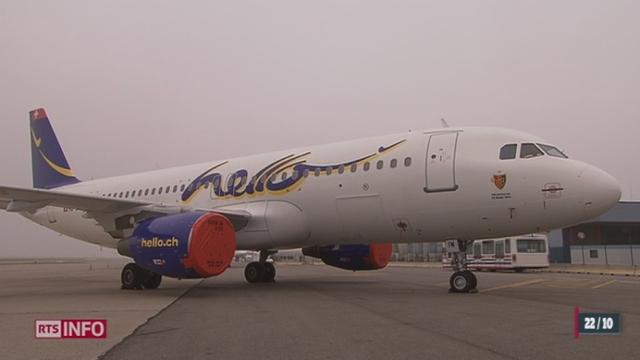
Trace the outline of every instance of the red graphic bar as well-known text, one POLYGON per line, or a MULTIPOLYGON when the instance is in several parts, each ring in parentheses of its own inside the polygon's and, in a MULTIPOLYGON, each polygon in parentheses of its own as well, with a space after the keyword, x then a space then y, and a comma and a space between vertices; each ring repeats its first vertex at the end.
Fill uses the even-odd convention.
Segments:
POLYGON ((37 339, 107 339, 107 320, 99 319, 62 319, 60 320, 34 320, 34 337, 37 339))
POLYGON ((579 307, 575 307, 574 312, 574 336, 576 340, 579 339, 580 334, 579 327, 580 309, 579 307))

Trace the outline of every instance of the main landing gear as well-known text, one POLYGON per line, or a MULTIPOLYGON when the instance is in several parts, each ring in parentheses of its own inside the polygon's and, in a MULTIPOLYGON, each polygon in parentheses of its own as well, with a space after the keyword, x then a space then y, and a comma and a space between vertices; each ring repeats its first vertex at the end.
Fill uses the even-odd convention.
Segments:
POLYGON ((449 292, 456 293, 466 293, 477 292, 477 277, 470 271, 467 268, 466 252, 467 246, 473 243, 473 241, 457 240, 451 240, 446 242, 447 252, 452 253, 452 257, 451 264, 455 272, 451 275, 449 283, 450 283, 450 288, 449 292))
POLYGON ((275 282, 276 270, 275 265, 271 262, 267 262, 268 257, 276 253, 276 251, 262 250, 260 253, 260 261, 256 262, 252 262, 247 265, 244 272, 247 282, 252 283, 256 283, 275 282))
POLYGON ((122 289, 130 290, 133 289, 157 289, 161 283, 162 277, 160 274, 154 273, 146 270, 134 263, 129 263, 122 269, 121 277, 122 289))

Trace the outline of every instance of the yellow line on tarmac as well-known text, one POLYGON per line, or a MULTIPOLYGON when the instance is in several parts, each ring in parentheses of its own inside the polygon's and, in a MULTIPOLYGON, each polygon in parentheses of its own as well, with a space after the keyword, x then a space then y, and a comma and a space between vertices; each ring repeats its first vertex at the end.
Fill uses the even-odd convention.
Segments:
POLYGON ((530 280, 516 283, 499 286, 487 289, 480 290, 479 292, 486 292, 503 289, 520 287, 540 283, 545 281, 547 280, 541 279, 532 279, 534 280, 530 280))
POLYGON ((611 280, 604 283, 593 286, 592 289, 596 289, 601 288, 605 286, 610 285, 617 282, 617 280, 611 280))

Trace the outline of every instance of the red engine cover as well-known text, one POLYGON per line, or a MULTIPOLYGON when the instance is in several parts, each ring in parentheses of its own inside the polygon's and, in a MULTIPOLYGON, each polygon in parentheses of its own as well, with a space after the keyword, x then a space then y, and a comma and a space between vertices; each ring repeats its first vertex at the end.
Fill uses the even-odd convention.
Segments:
POLYGON ((370 244, 370 260, 372 265, 378 268, 383 268, 387 266, 391 259, 393 250, 391 243, 385 243, 381 244, 370 244))
POLYGON ((209 213, 198 220, 192 227, 189 246, 189 257, 184 260, 184 266, 188 268, 192 268, 204 277, 216 276, 224 272, 230 265, 233 259, 236 249, 236 243, 235 230, 232 224, 225 216, 214 213, 209 213))

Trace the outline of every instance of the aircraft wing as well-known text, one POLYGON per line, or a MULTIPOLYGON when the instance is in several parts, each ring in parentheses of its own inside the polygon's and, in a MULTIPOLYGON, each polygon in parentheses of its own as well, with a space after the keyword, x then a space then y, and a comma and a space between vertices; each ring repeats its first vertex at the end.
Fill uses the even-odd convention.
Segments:
POLYGON ((237 231, 246 226, 251 215, 244 211, 207 209, 195 208, 186 206, 127 200, 102 197, 58 191, 4 186, 0 186, 0 208, 10 212, 33 212, 46 206, 51 206, 86 211, 86 217, 94 218, 104 227, 106 231, 117 237, 115 231, 121 231, 124 224, 131 223, 129 218, 139 221, 148 217, 159 216, 190 211, 214 211, 228 217, 237 231), (118 221, 123 219, 128 221, 118 221))
POLYGON ((39 209, 45 206, 52 206, 75 209, 93 212, 116 212, 140 206, 149 205, 148 203, 108 198, 97 197, 93 196, 47 190, 0 186, 0 202, 7 202, 6 210, 12 212, 30 211, 39 209))

